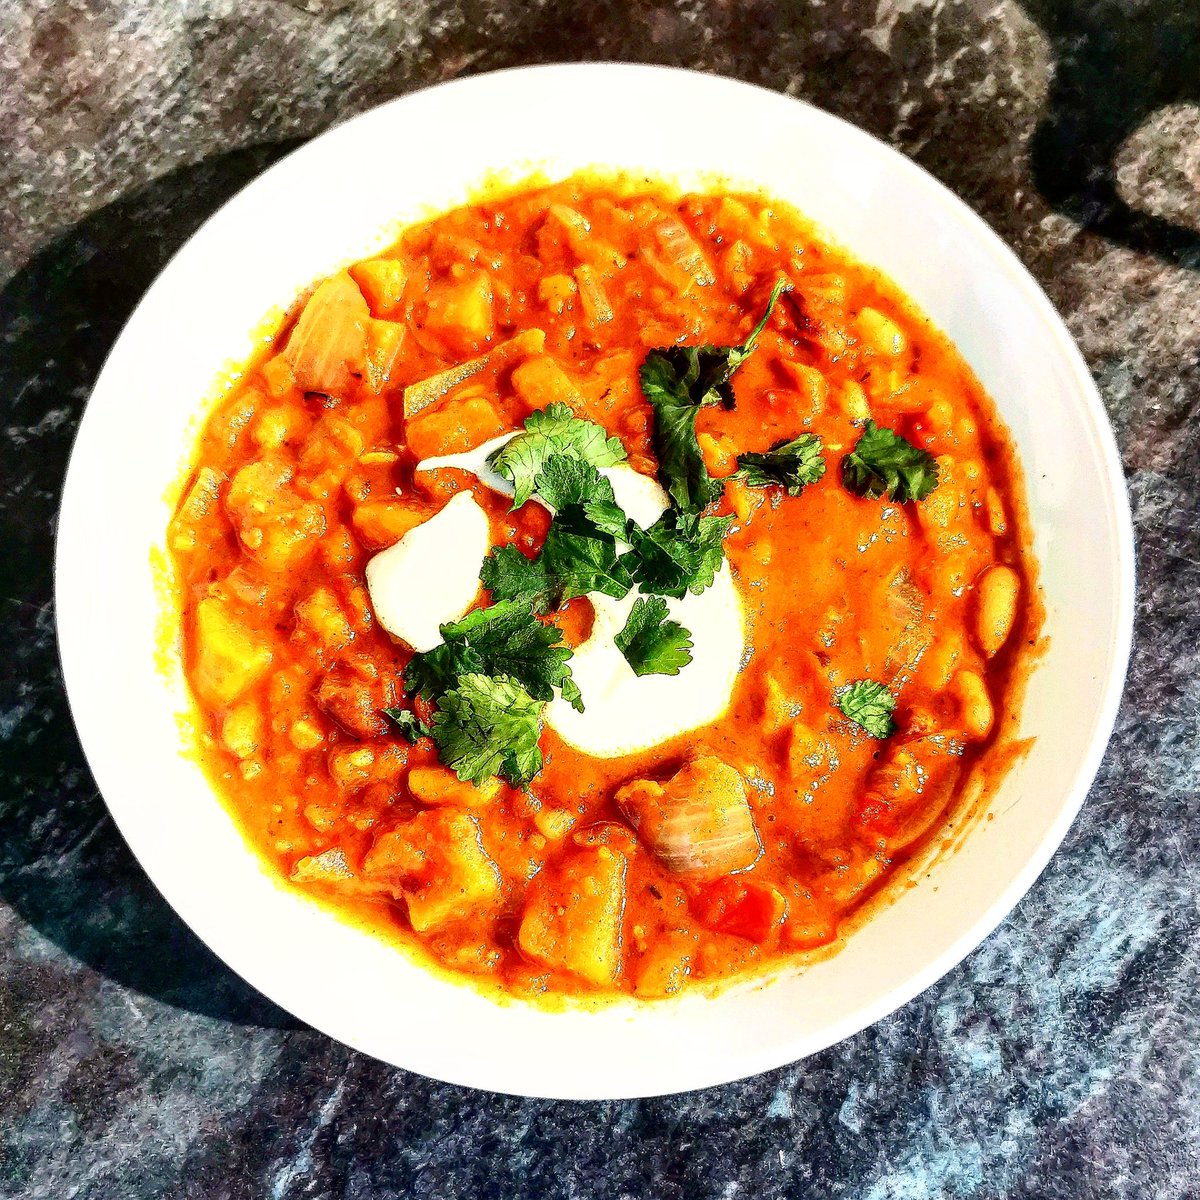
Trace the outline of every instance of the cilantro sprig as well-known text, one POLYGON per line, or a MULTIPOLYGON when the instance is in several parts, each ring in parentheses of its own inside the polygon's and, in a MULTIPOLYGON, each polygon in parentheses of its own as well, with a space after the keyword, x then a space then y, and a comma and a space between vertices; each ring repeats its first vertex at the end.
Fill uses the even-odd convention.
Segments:
POLYGON ((689 631, 676 621, 669 619, 669 608, 661 597, 638 598, 629 613, 625 626, 614 638, 615 643, 636 675, 642 676, 654 674, 675 675, 692 661, 693 642, 689 631))
POLYGON ((441 697, 432 720, 431 732, 443 764, 454 770, 460 779, 479 785, 491 776, 499 776, 515 786, 524 786, 541 770, 543 759, 539 745, 543 704, 512 679, 473 672, 460 676, 452 688, 441 697))
POLYGON ((431 737, 431 732, 428 726, 409 709, 398 707, 386 707, 381 710, 384 716, 391 720, 401 734, 410 744, 414 743, 421 737, 431 737))
POLYGON ((406 708, 384 710, 410 742, 421 736, 432 736, 441 761, 464 779, 477 784, 491 775, 499 776, 515 786, 526 786, 541 769, 542 757, 538 745, 544 708, 557 691, 580 712, 583 700, 570 672, 571 649, 562 643, 559 629, 539 621, 528 601, 502 601, 441 626, 442 643, 429 651, 415 654, 403 672, 406 693, 433 702, 437 708, 428 727, 406 708))
POLYGON ((462 675, 475 674, 511 678, 535 700, 549 702, 558 688, 572 705, 582 712, 582 703, 570 670, 571 649, 562 643, 559 629, 536 619, 531 604, 507 600, 473 611, 459 621, 441 625, 442 643, 430 651, 415 654, 404 670, 404 683, 407 693, 439 702, 462 675))
POLYGON ((569 458, 598 467, 614 465, 627 459, 624 447, 617 437, 608 435, 600 425, 576 417, 568 405, 558 401, 527 417, 524 432, 512 438, 489 457, 489 465, 514 486, 513 509, 522 506, 533 493, 538 479, 550 459, 556 456, 569 458))
POLYGON ((676 346, 652 350, 643 361, 639 374, 643 392, 654 412, 654 445, 659 464, 659 479, 677 507, 686 511, 701 511, 719 497, 724 484, 710 475, 702 455, 696 435, 696 418, 701 408, 719 404, 733 409, 735 402, 731 381, 734 374, 752 353, 781 293, 789 286, 782 278, 773 289, 764 315, 743 343, 732 346, 676 346))
POLYGON ((861 727, 871 737, 881 739, 888 737, 896 729, 892 717, 896 703, 895 698, 886 686, 876 681, 861 680, 848 685, 835 697, 838 708, 850 720, 861 727))
POLYGON ((825 474, 826 464, 822 454, 823 445, 820 437, 814 434, 804 433, 792 439, 781 440, 763 453, 745 452, 738 456, 736 476, 750 486, 757 487, 782 486, 790 496, 798 496, 805 486, 818 482, 825 474))
POLYGON ((854 493, 874 500, 884 496, 899 503, 924 500, 939 484, 939 467, 935 458, 926 451, 914 445, 891 429, 880 427, 872 420, 868 420, 856 446, 843 460, 842 469, 845 486, 854 493))
POLYGON ((732 516, 701 516, 670 507, 645 531, 632 524, 629 530, 631 549, 626 559, 631 578, 643 594, 681 598, 688 592, 699 594, 712 584, 724 560, 724 539, 733 520, 732 516))

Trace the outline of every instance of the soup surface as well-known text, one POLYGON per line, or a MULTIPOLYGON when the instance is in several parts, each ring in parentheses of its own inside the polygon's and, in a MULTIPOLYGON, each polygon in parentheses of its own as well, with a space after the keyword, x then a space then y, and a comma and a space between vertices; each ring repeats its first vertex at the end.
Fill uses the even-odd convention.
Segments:
POLYGON ((206 422, 169 534, 204 766, 254 846, 291 881, 449 968, 522 996, 629 993, 653 999, 835 945, 850 916, 915 852, 987 796, 1011 755, 1020 686, 1041 623, 1018 469, 990 402, 955 349, 883 278, 824 244, 795 212, 751 194, 677 194, 654 180, 588 176, 485 198, 409 229, 391 251, 321 281, 206 422))

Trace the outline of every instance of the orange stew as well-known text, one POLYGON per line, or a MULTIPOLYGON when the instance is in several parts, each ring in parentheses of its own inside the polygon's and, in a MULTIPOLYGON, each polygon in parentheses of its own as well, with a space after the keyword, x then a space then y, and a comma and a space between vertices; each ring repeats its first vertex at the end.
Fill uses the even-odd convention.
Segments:
MULTIPOLYGON (((835 944, 848 919, 904 862, 992 789, 1008 758, 1020 681, 1041 621, 1018 472, 1005 431, 964 360, 885 279, 822 243, 796 213, 751 194, 678 195, 645 179, 584 177, 488 198, 409 229, 391 250, 322 281, 208 420, 169 535, 183 615, 186 672, 200 713, 200 753, 213 782, 257 849, 287 878, 460 973, 524 996, 622 992, 656 998, 835 944), (655 476, 654 415, 639 385, 639 367, 653 348, 744 341, 781 278, 790 284, 733 383, 736 405, 700 409, 697 439, 710 473, 727 481, 711 512, 733 517, 724 546, 745 614, 746 649, 727 709, 713 722, 631 755, 593 758, 542 728, 543 767, 527 786, 460 780, 425 735, 411 743, 381 709, 400 706, 429 721, 433 707, 405 696, 401 679, 412 650, 380 628, 365 581, 365 565, 468 489, 487 515, 492 541, 536 555, 552 518, 535 500, 510 513, 510 500, 460 468, 414 472, 418 460, 477 447, 558 402, 620 439, 632 469, 655 476), (921 501, 855 495, 840 468, 871 419, 937 458, 938 487, 921 501), (820 435, 828 470, 797 495, 733 478, 738 456, 807 432, 820 435), (895 700, 894 733, 874 738, 842 712, 837 697, 856 680, 878 680, 895 700)), ((572 647, 587 637, 593 616, 586 598, 549 615, 572 647)))

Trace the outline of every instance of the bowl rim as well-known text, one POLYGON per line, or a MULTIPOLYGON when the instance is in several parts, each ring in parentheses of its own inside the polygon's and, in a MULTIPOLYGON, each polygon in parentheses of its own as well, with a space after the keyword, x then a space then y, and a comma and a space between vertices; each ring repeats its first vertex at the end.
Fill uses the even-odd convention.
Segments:
MULTIPOLYGON (((668 87, 680 77, 780 106, 800 105, 819 120, 835 123, 842 136, 864 144, 910 178, 925 202, 981 246, 1054 339, 1086 409, 1087 424, 1104 468, 1102 483, 1116 545, 1112 568, 1115 590, 1114 637, 1109 647, 1096 719, 1085 752, 1053 821, 1022 865, 978 919, 932 959, 876 999, 828 1025, 818 1037, 798 1037, 712 1069, 699 1068, 678 1087, 636 1088, 615 1096, 612 1090, 536 1091, 506 1087, 483 1070, 471 1079, 402 1064, 405 1068, 459 1085, 529 1096, 594 1099, 664 1095, 731 1082, 802 1059, 857 1033, 908 1003, 953 968, 988 937, 1030 889, 1066 835, 1096 777, 1113 730, 1123 692, 1132 643, 1135 601, 1135 555, 1132 517, 1116 439, 1093 378, 1079 350, 1049 298, 1009 246, 969 206, 919 164, 865 130, 802 99, 741 80, 676 67, 615 62, 565 63, 513 67, 440 82, 403 94, 332 125, 258 174, 212 212, 174 253, 135 306, 97 376, 92 392, 99 390, 128 329, 154 300, 158 283, 197 239, 230 207, 270 181, 331 136, 431 93, 492 88, 497 80, 572 74, 655 77, 668 87)), ((94 736, 79 719, 72 682, 86 672, 64 613, 75 614, 63 584, 73 528, 86 502, 73 482, 80 474, 80 446, 95 420, 90 394, 76 432, 62 489, 54 550, 54 606, 59 660, 72 720, 90 768, 95 773, 94 736)), ((283 998, 204 933, 202 916, 175 902, 171 881, 161 879, 137 850, 138 835, 105 800, 111 816, 145 873, 169 905, 217 957, 270 1000, 331 1037, 375 1058, 376 1052, 343 1029, 332 1033, 295 994, 283 998)), ((95 777, 103 795, 110 781, 95 777)))

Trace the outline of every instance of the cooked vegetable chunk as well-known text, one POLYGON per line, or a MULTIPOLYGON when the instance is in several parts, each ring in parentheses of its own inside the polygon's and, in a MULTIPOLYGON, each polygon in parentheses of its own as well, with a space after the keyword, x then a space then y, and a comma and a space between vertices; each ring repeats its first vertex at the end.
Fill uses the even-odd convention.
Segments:
POLYGON ((603 845, 576 849, 566 854, 557 864, 547 866, 531 884, 518 936, 519 947, 529 958, 548 967, 567 971, 597 986, 612 986, 620 970, 627 859, 619 852, 603 845))
POLYGON ((326 515, 318 503, 303 500, 291 485, 294 475, 293 467, 277 459, 264 459, 247 463, 232 479, 224 504, 242 543, 250 554, 269 570, 282 571, 296 565, 315 549, 316 541, 326 530, 326 515))
POLYGON ((363 877, 390 885, 403 895, 413 929, 422 932, 474 916, 497 900, 501 889, 498 869, 484 849, 475 817, 455 808, 438 808, 423 812, 392 831, 378 836, 363 862, 363 877))
POLYGON ((232 703, 265 674, 273 659, 272 649, 254 636, 246 626, 232 614, 222 601, 214 597, 207 597, 198 603, 195 613, 195 636, 196 654, 194 679, 201 694, 207 702, 224 706, 232 703))
POLYGON ((762 849, 746 797, 744 781, 734 769, 711 754, 688 763, 665 784, 639 779, 619 789, 615 800, 638 831, 639 836, 673 873, 700 879, 710 879, 751 866, 760 856, 762 849))
POLYGON ((340 397, 349 391, 355 377, 363 373, 369 310, 358 287, 347 272, 340 272, 323 282, 308 301, 283 353, 292 368, 298 386, 303 390, 321 392, 340 397))

